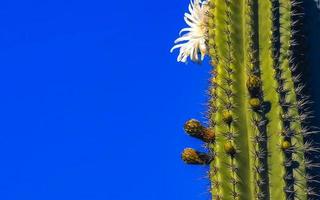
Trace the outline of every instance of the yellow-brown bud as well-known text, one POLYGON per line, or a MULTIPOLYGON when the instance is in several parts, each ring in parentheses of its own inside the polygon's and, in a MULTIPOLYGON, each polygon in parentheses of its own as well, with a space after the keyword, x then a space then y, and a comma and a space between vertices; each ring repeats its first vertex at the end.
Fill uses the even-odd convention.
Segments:
POLYGON ((288 149, 292 147, 290 146, 292 146, 290 142, 285 140, 285 141, 282 142, 281 147, 283 150, 287 150, 288 149))
POLYGON ((234 155, 236 152, 236 150, 233 144, 231 143, 233 142, 228 142, 224 144, 224 148, 226 153, 232 155, 234 155))
POLYGON ((215 132, 213 130, 209 129, 205 129, 204 134, 203 132, 202 138, 198 138, 201 139, 205 142, 209 143, 214 141, 215 139, 215 132))
POLYGON ((255 92, 260 88, 262 83, 259 77, 254 75, 250 75, 247 81, 247 86, 249 90, 249 91, 254 92, 255 92))
POLYGON ((222 113, 222 118, 224 122, 230 125, 233 120, 233 117, 231 111, 227 110, 224 110, 222 113))
POLYGON ((251 98, 249 101, 250 106, 254 109, 259 109, 261 104, 261 102, 259 98, 251 98))
POLYGON ((185 163, 190 164, 200 165, 209 164, 210 162, 210 158, 207 154, 199 152, 191 148, 185 148, 182 154, 182 159, 185 163))
POLYGON ((184 126, 184 130, 191 136, 199 139, 205 142, 209 142, 207 143, 214 141, 215 135, 214 131, 207 128, 201 125, 201 124, 198 120, 192 119, 186 122, 184 126))
POLYGON ((189 134, 198 134, 202 132, 203 132, 204 127, 201 124, 198 120, 194 119, 191 119, 187 121, 184 126, 184 130, 189 134))

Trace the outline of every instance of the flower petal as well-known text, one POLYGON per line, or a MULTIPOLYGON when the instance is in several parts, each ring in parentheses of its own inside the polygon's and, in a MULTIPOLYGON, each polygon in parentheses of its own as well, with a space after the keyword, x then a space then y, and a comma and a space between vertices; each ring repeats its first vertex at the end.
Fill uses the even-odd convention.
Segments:
POLYGON ((191 0, 189 6, 189 13, 184 13, 184 19, 186 23, 189 27, 181 29, 179 33, 179 37, 174 41, 175 45, 174 44, 173 48, 169 51, 172 52, 176 49, 180 49, 177 59, 178 62, 187 62, 188 57, 195 62, 201 62, 204 58, 207 52, 207 45, 206 47, 207 39, 207 34, 208 28, 204 25, 207 24, 207 18, 206 13, 208 9, 208 0, 200 1, 202 0, 191 0))

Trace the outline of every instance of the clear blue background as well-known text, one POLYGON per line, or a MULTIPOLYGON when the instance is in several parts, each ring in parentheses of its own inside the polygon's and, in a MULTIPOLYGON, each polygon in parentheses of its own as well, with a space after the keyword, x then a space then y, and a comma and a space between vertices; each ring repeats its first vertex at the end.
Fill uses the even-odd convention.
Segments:
POLYGON ((206 65, 200 67, 192 64, 187 65, 176 63, 177 52, 170 54, 170 49, 180 29, 184 27, 183 14, 187 9, 188 1, 170 0, 154 2, 145 0, 135 1, 85 0, 3 0, 0 4, 0 138, 0 200, 105 200, 146 199, 150 200, 209 199, 207 191, 209 186, 205 177, 207 168, 186 166, 180 159, 180 153, 184 147, 189 146, 201 149, 201 143, 186 136, 182 129, 184 121, 192 117, 203 119, 206 108, 205 103, 210 67, 206 65))
POLYGON ((184 121, 190 118, 197 118, 204 121, 207 97, 205 91, 208 87, 209 67, 206 63, 202 66, 180 64, 176 62, 177 51, 172 56, 169 52, 180 28, 184 28, 183 13, 187 10, 188 0, 137 1, 85 0, 2 0, 0 4, 0 161, 0 200, 141 200, 202 200, 209 199, 208 189, 209 184, 205 177, 207 168, 187 166, 180 159, 181 150, 188 146, 201 149, 201 143, 186 136, 182 129, 184 121))

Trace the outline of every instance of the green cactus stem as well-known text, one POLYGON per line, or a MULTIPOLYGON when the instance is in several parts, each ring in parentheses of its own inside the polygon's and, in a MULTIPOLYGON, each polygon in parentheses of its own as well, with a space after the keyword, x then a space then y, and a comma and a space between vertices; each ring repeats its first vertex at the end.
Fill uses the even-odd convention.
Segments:
POLYGON ((186 20, 191 27, 182 31, 189 31, 176 41, 177 45, 173 49, 180 48, 180 54, 177 61, 186 62, 188 57, 195 62, 202 62, 205 53, 211 58, 212 72, 209 106, 209 115, 210 127, 204 127, 198 120, 190 120, 185 125, 185 131, 190 135, 207 143, 210 154, 200 153, 192 149, 186 149, 182 156, 184 162, 192 164, 210 164, 210 175, 212 200, 308 200, 320 198, 320 192, 312 190, 311 183, 316 180, 309 173, 311 169, 319 166, 308 159, 308 154, 320 151, 306 136, 314 132, 309 129, 308 125, 309 113, 304 106, 309 102, 303 95, 303 85, 300 81, 300 76, 297 70, 301 65, 301 55, 297 56, 295 50, 299 45, 296 38, 301 32, 302 13, 300 13, 301 1, 297 0, 209 0, 205 1, 193 0, 189 8, 191 15, 186 14, 186 20), (182 41, 187 41, 183 44, 178 44, 182 41))

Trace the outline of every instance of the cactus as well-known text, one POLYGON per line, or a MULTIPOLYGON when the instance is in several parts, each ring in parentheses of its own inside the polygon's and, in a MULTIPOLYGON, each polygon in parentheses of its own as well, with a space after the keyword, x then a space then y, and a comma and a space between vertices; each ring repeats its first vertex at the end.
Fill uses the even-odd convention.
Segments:
POLYGON ((200 152, 189 148, 184 151, 182 157, 185 162, 191 164, 209 164, 210 168, 211 193, 214 200, 306 200, 320 199, 320 192, 313 190, 312 183, 319 182, 310 172, 319 165, 310 160, 310 154, 320 151, 308 136, 315 133, 308 125, 310 114, 306 106, 310 102, 304 95, 299 71, 304 64, 300 54, 301 25, 303 16, 301 12, 302 1, 295 0, 192 0, 188 11, 185 15, 185 20, 190 27, 182 30, 182 36, 175 41, 176 45, 172 49, 180 49, 178 61, 187 63, 189 56, 191 61, 201 63, 207 54, 212 65, 208 119, 210 122, 208 127, 204 127, 199 121, 192 119, 185 124, 185 131, 191 136, 204 141, 209 153, 200 152))

